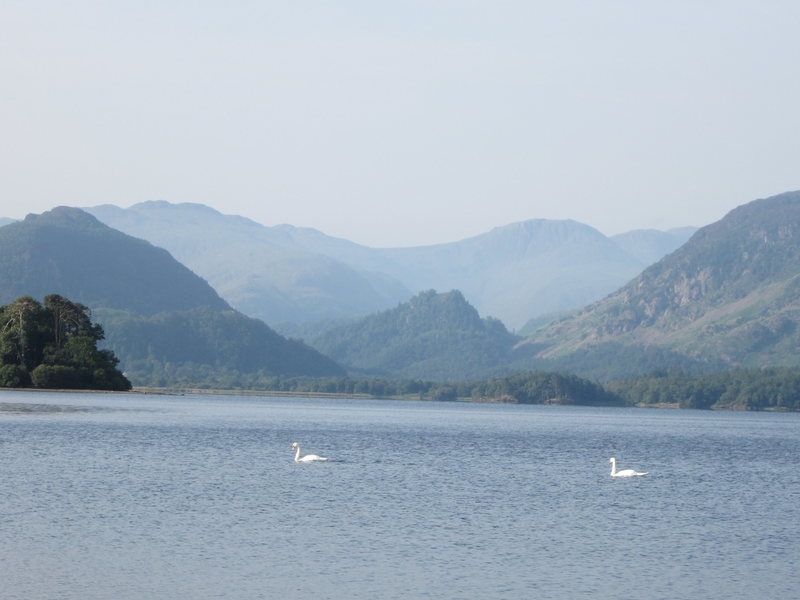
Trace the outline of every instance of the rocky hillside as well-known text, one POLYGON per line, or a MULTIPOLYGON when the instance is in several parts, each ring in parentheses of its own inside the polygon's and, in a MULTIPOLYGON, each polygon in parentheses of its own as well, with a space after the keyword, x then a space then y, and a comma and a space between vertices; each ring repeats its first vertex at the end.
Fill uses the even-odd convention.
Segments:
MULTIPOLYGON (((609 344, 675 353, 698 363, 733 366, 795 366, 800 364, 800 192, 790 192, 739 206, 718 222, 701 229, 683 246, 647 269, 617 292, 570 317, 554 323, 531 336, 523 343, 535 349, 538 358, 563 360, 580 354, 590 356, 593 350, 609 344)), ((611 353, 605 357, 612 364, 616 357, 611 353)))

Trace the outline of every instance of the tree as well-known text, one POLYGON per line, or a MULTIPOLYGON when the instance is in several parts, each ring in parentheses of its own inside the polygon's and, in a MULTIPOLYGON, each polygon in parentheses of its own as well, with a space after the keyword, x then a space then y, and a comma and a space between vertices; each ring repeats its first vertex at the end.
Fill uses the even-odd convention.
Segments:
POLYGON ((88 307, 55 294, 45 297, 44 306, 29 296, 19 298, 7 306, 0 308, 0 387, 24 387, 31 384, 44 388, 76 388, 118 390, 128 390, 132 385, 117 368, 118 360, 110 350, 97 350, 97 342, 103 339, 104 333, 101 327, 92 323, 88 307))
POLYGON ((56 347, 60 348, 68 336, 75 335, 86 336, 96 341, 100 341, 105 337, 101 325, 92 325, 89 310, 85 305, 72 302, 55 293, 44 297, 44 307, 49 313, 51 319, 53 336, 56 347))
POLYGON ((4 362, 8 362, 9 354, 12 358, 12 364, 18 364, 27 371, 31 371, 41 360, 41 325, 43 318, 43 309, 40 303, 28 296, 23 296, 2 309, 2 339, 4 362))

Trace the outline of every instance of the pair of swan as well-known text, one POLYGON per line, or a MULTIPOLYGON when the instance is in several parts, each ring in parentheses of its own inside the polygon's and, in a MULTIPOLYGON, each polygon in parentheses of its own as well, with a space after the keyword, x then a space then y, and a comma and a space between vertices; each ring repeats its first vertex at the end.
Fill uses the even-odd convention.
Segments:
POLYGON ((295 442, 292 442, 291 447, 296 450, 294 458, 294 462, 307 462, 326 461, 331 460, 327 457, 323 457, 313 454, 309 454, 304 456, 300 456, 301 449, 299 443, 295 442))
MULTIPOLYGON (((313 454, 308 454, 301 457, 301 449, 298 442, 292 442, 291 446, 295 451, 294 462, 311 462, 326 461, 331 460, 327 457, 323 457, 313 454)), ((630 477, 647 475, 649 472, 637 472, 632 469, 628 469, 617 471, 615 457, 611 457, 609 461, 611 464, 611 477, 630 477)))
POLYGON ((616 461, 615 457, 612 457, 608 460, 611 464, 611 477, 629 477, 647 475, 649 472, 637 472, 632 469, 628 469, 617 471, 616 466, 616 461))

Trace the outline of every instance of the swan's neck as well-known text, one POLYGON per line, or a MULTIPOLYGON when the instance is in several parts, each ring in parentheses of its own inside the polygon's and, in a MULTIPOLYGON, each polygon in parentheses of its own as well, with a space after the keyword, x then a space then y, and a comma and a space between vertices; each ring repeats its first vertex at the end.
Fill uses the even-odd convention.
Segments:
POLYGON ((609 462, 611 462, 611 474, 613 477, 616 473, 616 464, 615 459, 613 459, 609 462))
POLYGON ((301 450, 299 446, 299 445, 296 447, 296 451, 294 459, 295 462, 299 462, 300 454, 301 450))

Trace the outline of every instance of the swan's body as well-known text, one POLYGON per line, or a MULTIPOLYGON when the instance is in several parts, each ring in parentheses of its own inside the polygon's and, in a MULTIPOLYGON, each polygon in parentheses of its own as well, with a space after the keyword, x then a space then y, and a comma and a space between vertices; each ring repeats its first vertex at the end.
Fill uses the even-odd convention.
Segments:
POLYGON ((608 460, 611 464, 611 477, 627 477, 647 475, 649 472, 637 472, 632 469, 628 469, 617 471, 616 466, 616 459, 613 457, 608 460))
POLYGON ((326 461, 331 460, 327 457, 323 457, 313 454, 309 454, 301 457, 300 454, 301 451, 300 446, 297 442, 293 442, 291 446, 292 448, 296 449, 294 458, 294 462, 307 462, 326 461))

